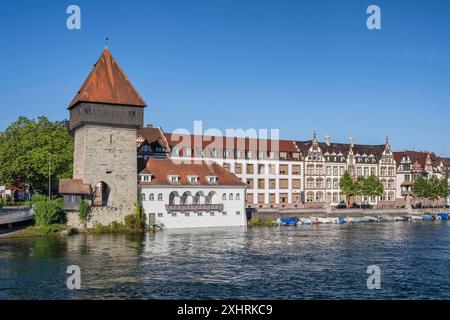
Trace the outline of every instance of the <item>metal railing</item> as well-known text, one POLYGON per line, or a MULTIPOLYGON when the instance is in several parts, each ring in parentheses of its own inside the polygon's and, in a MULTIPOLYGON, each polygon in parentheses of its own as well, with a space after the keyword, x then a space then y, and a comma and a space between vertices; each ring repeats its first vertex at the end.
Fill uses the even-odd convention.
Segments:
POLYGON ((34 208, 32 207, 2 207, 4 208, 0 208, 0 225, 8 224, 18 222, 30 220, 34 218, 34 208))
POLYGON ((194 211, 192 212, 205 211, 207 212, 212 211, 223 211, 224 205, 222 204, 185 204, 177 205, 171 204, 173 205, 166 205, 166 208, 167 212, 177 212, 194 211))

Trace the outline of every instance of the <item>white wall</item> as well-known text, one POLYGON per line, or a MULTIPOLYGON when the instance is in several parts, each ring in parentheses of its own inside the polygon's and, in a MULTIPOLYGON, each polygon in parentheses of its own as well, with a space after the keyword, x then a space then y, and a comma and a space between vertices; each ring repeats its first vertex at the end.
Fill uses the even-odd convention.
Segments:
POLYGON ((239 226, 247 226, 245 206, 245 186, 239 187, 223 187, 206 185, 204 186, 184 186, 170 185, 168 186, 142 186, 140 194, 145 194, 145 199, 142 203, 149 222, 150 214, 155 214, 156 224, 161 226, 166 229, 193 228, 239 226), (217 194, 216 201, 212 204, 223 204, 224 208, 222 212, 215 211, 213 217, 210 212, 202 211, 202 217, 195 212, 189 211, 183 212, 177 211, 175 216, 167 212, 166 205, 168 205, 170 194, 175 190, 180 196, 189 191, 194 197, 197 192, 202 191, 205 196, 212 191, 217 194), (149 200, 149 194, 154 194, 154 201, 149 200), (221 200, 224 192, 227 196, 227 200, 221 200), (233 194, 233 200, 229 200, 229 193, 233 194), (162 194, 162 200, 158 200, 158 194, 162 194), (236 194, 239 194, 239 200, 236 200, 236 194), (184 215, 187 212, 189 216, 184 215), (222 214, 226 211, 226 215, 222 214))

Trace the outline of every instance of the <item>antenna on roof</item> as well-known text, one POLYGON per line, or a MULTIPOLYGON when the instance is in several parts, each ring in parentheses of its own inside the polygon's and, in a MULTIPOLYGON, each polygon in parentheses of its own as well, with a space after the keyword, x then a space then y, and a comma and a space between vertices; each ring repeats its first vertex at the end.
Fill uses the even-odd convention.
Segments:
POLYGON ((109 37, 107 37, 106 36, 105 41, 104 49, 108 50, 109 49, 108 46, 109 41, 109 37))

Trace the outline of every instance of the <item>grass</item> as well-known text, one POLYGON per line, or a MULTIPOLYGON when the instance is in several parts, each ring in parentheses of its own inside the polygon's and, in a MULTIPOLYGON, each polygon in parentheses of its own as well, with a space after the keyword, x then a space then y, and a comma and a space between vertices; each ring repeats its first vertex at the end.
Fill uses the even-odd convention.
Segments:
POLYGON ((66 225, 62 224, 52 224, 54 225, 42 226, 30 226, 26 228, 26 230, 32 233, 43 235, 54 235, 58 234, 62 231, 64 231, 68 229, 66 225))

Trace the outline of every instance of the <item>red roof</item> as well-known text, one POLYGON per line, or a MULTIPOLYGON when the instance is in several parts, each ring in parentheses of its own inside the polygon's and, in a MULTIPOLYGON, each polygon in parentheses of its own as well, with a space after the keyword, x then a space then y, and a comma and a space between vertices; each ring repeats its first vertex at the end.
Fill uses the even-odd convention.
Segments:
POLYGON ((88 195, 92 193, 91 186, 90 184, 86 184, 80 179, 61 179, 59 182, 59 193, 64 194, 77 194, 82 195, 80 194, 88 195))
POLYGON ((299 152, 295 145, 294 141, 289 140, 285 140, 246 138, 231 137, 215 136, 187 135, 171 133, 164 133, 166 139, 171 147, 179 145, 189 147, 192 149, 197 148, 201 148, 205 149, 208 148, 227 149, 231 150, 233 149, 259 151, 258 150, 270 152, 271 151, 293 153, 299 153, 299 152))
POLYGON ((140 173, 147 174, 150 172, 152 177, 150 181, 141 182, 141 185, 208 185, 231 186, 247 186, 242 181, 233 174, 229 172, 215 162, 207 163, 203 161, 199 162, 191 161, 175 161, 168 159, 155 159, 151 158, 148 161, 145 169, 140 173), (168 177, 172 175, 179 176, 179 183, 171 183, 168 177), (198 183, 191 183, 189 180, 189 176, 198 176, 199 180, 198 183), (217 176, 217 183, 213 184, 209 183, 208 176, 217 176))
POLYGON ((115 104, 145 107, 146 103, 140 96, 127 77, 111 54, 108 49, 105 49, 80 89, 69 105, 69 109, 79 102, 89 102, 115 104))

